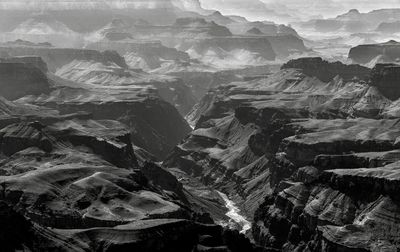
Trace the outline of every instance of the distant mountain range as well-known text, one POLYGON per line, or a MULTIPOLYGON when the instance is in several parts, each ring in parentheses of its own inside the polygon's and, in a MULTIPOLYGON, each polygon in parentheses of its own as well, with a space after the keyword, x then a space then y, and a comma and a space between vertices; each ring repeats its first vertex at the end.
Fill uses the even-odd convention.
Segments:
POLYGON ((143 0, 70 0, 66 1, 48 0, 17 0, 13 1, 5 0, 0 0, 0 9, 17 10, 24 10, 28 9, 37 10, 47 10, 80 9, 125 9, 129 8, 136 9, 158 9, 156 8, 170 9, 177 8, 182 10, 195 11, 201 11, 200 1, 196 0, 149 0, 151 1, 143 0))

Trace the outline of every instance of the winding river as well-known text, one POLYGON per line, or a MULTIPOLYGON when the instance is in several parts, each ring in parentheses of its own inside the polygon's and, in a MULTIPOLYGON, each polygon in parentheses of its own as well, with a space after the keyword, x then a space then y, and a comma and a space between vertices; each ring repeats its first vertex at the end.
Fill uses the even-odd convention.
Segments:
MULTIPOLYGON (((251 222, 248 221, 245 217, 240 214, 240 210, 233 201, 230 200, 227 195, 221 192, 218 192, 221 197, 225 202, 225 205, 228 209, 228 213, 227 211, 226 216, 230 218, 230 221, 235 223, 236 225, 234 226, 240 226, 240 233, 245 233, 249 230, 251 229, 251 222)), ((229 226, 233 226, 231 225, 228 223, 229 226)))

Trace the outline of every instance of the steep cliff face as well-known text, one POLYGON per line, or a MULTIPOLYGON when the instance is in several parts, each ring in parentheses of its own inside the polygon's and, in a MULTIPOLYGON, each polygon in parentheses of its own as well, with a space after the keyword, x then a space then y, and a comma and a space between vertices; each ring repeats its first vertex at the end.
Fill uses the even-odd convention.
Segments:
POLYGON ((379 89, 381 93, 387 97, 392 100, 397 100, 400 96, 400 91, 398 86, 398 82, 400 79, 400 66, 395 64, 378 64, 372 69, 371 76, 371 86, 375 86, 379 89))
POLYGON ((277 55, 277 56, 281 58, 285 58, 293 54, 299 53, 299 54, 307 52, 308 50, 304 44, 303 40, 294 34, 279 35, 279 34, 275 36, 267 36, 268 41, 270 42, 273 49, 277 55))
POLYGON ((38 68, 39 69, 44 73, 46 73, 48 72, 48 68, 46 63, 45 63, 41 57, 35 56, 28 56, 12 57, 7 53, 4 58, 0 58, 0 62, 3 63, 20 63, 31 64, 38 68))
POLYGON ((358 65, 346 65, 340 62, 331 63, 322 59, 323 58, 302 58, 290 61, 283 65, 281 69, 288 69, 292 68, 297 69, 301 69, 303 73, 310 76, 314 76, 318 78, 322 81, 327 82, 332 81, 334 77, 339 76, 346 81, 350 81, 355 78, 362 80, 368 80, 370 72, 369 68, 358 65))
POLYGON ((49 81, 46 75, 38 68, 34 64, 16 63, 6 63, 2 62, 0 65, 0 92, 3 97, 10 100, 14 100, 22 97, 28 95, 38 95, 42 94, 49 93, 51 88, 49 81))
POLYGON ((400 44, 396 41, 391 40, 385 43, 378 44, 360 45, 351 49, 348 57, 356 63, 362 64, 366 64, 372 61, 378 57, 381 57, 381 61, 386 62, 397 62, 400 57, 400 44))
POLYGON ((329 251, 333 250, 350 251, 375 251, 384 250, 395 251, 398 246, 397 239, 398 219, 398 199, 394 192, 397 175, 398 148, 397 143, 398 131, 394 126, 398 120, 368 120, 356 119, 331 122, 319 122, 312 119, 302 123, 301 127, 307 126, 302 132, 310 132, 293 136, 282 141, 280 148, 287 163, 275 168, 288 171, 284 180, 277 180, 274 194, 268 197, 256 212, 253 227, 253 235, 258 242, 266 246, 282 249, 282 251, 329 251), (377 134, 363 134, 377 128, 375 124, 380 125, 377 134), (298 142, 297 147, 288 142, 298 142), (391 137, 381 139, 382 134, 391 137), (343 129, 344 124, 350 126, 343 129), (315 147, 309 149, 309 144, 315 147))

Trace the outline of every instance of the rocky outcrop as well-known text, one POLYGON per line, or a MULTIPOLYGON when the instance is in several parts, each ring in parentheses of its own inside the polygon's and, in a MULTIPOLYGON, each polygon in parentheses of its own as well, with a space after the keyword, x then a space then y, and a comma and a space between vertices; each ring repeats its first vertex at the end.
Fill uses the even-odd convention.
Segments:
POLYGON ((370 72, 370 69, 359 65, 346 65, 340 62, 330 63, 318 57, 319 58, 302 58, 290 61, 283 65, 281 69, 291 69, 289 68, 299 69, 305 74, 310 76, 314 76, 318 78, 322 81, 327 82, 332 81, 334 77, 339 76, 346 81, 350 81, 354 78, 361 80, 368 80, 370 72))
POLYGON ((0 51, 5 51, 11 56, 22 56, 33 55, 41 57, 47 64, 50 71, 55 72, 59 68, 75 60, 83 60, 101 62, 106 65, 111 64, 115 64, 121 67, 126 67, 126 63, 118 54, 111 52, 101 52, 93 50, 78 49, 68 48, 57 48, 36 46, 0 45, 0 51))
MULTIPOLYGON (((333 250, 352 251, 371 251, 382 250, 395 251, 398 246, 397 240, 398 218, 398 204, 397 199, 384 196, 387 192, 381 192, 378 180, 383 178, 374 171, 387 169, 377 168, 366 169, 348 168, 347 169, 327 171, 313 182, 282 183, 280 191, 276 196, 267 198, 257 211, 255 215, 255 224, 253 230, 256 239, 265 245, 280 248, 284 251, 296 250, 301 251, 329 251, 333 250), (331 173, 345 175, 342 177, 329 177, 331 173), (355 178, 351 174, 356 174, 362 171, 362 177, 355 178), (285 224, 283 229, 275 224, 278 222, 285 224), (366 181, 377 181, 371 185, 366 181), (347 181, 342 180, 345 176, 347 181)), ((395 166, 389 164, 388 169, 395 166)), ((385 188, 393 187, 385 184, 385 188)), ((391 178, 397 176, 392 174, 391 178)))
POLYGON ((375 44, 361 45, 354 47, 350 50, 348 58, 352 60, 353 62, 361 64, 366 64, 378 57, 381 57, 384 62, 397 62, 400 57, 400 43, 392 40, 387 42, 379 44, 375 44))
POLYGON ((26 98, 23 102, 29 102, 44 106, 56 108, 65 114, 74 113, 81 111, 87 111, 91 113, 93 119, 100 120, 117 120, 127 125, 131 134, 131 139, 134 144, 145 149, 160 159, 166 156, 171 149, 190 131, 190 128, 175 108, 168 103, 156 97, 147 97, 147 95, 129 100, 119 100, 109 94, 106 99, 103 91, 99 92, 88 92, 81 89, 71 89, 65 88, 54 92, 48 96, 26 98))
MULTIPOLYGON (((40 108, 49 107, 60 111, 62 115, 75 114, 83 112, 91 113, 95 119, 118 119, 130 126, 134 143, 156 155, 161 160, 191 129, 173 106, 175 106, 183 114, 187 113, 194 104, 194 100, 188 87, 183 84, 181 80, 168 76, 151 75, 141 71, 137 72, 130 70, 126 67, 121 67, 125 62, 117 53, 110 51, 99 53, 95 51, 95 55, 100 55, 107 61, 104 62, 82 56, 82 61, 75 60, 59 68, 55 75, 49 72, 48 77, 31 63, 34 57, 24 58, 8 58, 4 61, 25 61, 29 63, 0 63, 2 71, 3 87, 3 95, 10 99, 20 98, 18 104, 35 104, 36 106, 25 106, 25 110, 32 110, 29 115, 39 115, 40 108), (164 102, 162 98, 171 103, 164 102)), ((19 114, 16 107, 8 104, 4 105, 5 114, 12 118, 13 122, 19 122, 16 118, 19 114)), ((53 61, 63 61, 67 58, 58 59, 58 48, 53 51, 49 49, 47 57, 51 57, 53 61)), ((54 117, 60 116, 58 112, 51 112, 54 117)), ((72 59, 73 55, 66 55, 72 59)), ((87 50, 82 52, 92 52, 87 50)))
MULTIPOLYGON (((385 166, 398 160, 398 138, 400 133, 397 129, 398 118, 382 119, 382 112, 389 108, 391 102, 381 94, 379 90, 367 83, 370 70, 362 67, 326 63, 326 74, 319 77, 329 79, 325 83, 318 78, 318 64, 302 66, 300 60, 291 62, 277 73, 264 78, 225 84, 211 90, 198 106, 195 130, 177 147, 164 163, 171 171, 197 178, 203 183, 197 187, 208 186, 223 192, 238 204, 246 217, 256 214, 252 227, 252 235, 259 245, 282 251, 329 251, 328 248, 345 250, 354 246, 345 242, 350 236, 340 231, 348 225, 361 225, 362 230, 354 242, 360 244, 363 238, 375 231, 365 231, 365 226, 355 221, 366 211, 367 206, 382 196, 389 196, 395 201, 394 190, 396 182, 380 178, 387 176, 396 177, 394 169, 385 166), (298 65, 297 69, 289 68, 289 65, 298 65), (381 112, 372 111, 380 106, 381 112), (329 66, 338 66, 333 71, 329 66)), ((382 239, 383 243, 398 246, 391 242, 392 232, 380 231, 378 235, 366 246, 359 246, 355 249, 369 249, 377 245, 377 240, 382 239)), ((194 188, 193 184, 184 183, 184 188, 194 188)), ((313 62, 315 59, 305 59, 304 62, 313 62)))
POLYGON ((22 97, 28 95, 39 95, 49 93, 51 89, 49 81, 46 75, 38 68, 34 64, 16 63, 6 63, 2 62, 4 63, 0 63, 0 92, 3 97, 10 100, 14 100, 22 97))
POLYGON ((299 54, 309 51, 304 44, 304 41, 297 36, 292 34, 286 34, 288 35, 284 35, 268 36, 266 37, 271 44, 271 45, 277 56, 281 58, 285 58, 293 54, 293 55, 298 53, 299 54))
POLYGON ((285 126, 292 130, 286 133, 294 135, 282 138, 273 145, 279 146, 278 152, 272 157, 268 168, 270 175, 269 180, 272 190, 255 212, 252 233, 256 241, 261 245, 284 251, 377 251, 387 249, 394 252, 398 247, 397 239, 398 219, 398 197, 395 192, 397 187, 398 143, 399 132, 396 127, 398 119, 389 120, 381 119, 330 119, 326 120, 305 118, 297 120, 290 119, 285 126))
POLYGON ((142 173, 133 171, 138 166, 128 134, 119 123, 110 121, 66 121, 47 127, 39 123, 26 123, 11 125, 3 129, 1 133, 1 150, 3 154, 11 157, 1 164, 3 177, 1 184, 3 189, 2 199, 12 204, 35 222, 47 226, 66 228, 77 228, 99 226, 108 226, 143 218, 146 214, 166 216, 180 213, 180 206, 162 199, 162 192, 148 187, 146 178, 142 173), (152 201, 153 207, 149 209, 144 205, 140 207, 138 202, 152 201), (98 190, 103 192, 96 197, 89 192, 98 190), (57 192, 50 189, 57 185, 60 186, 57 192), (120 195, 119 199, 114 197, 116 193, 120 195), (42 189, 37 189, 39 183, 42 189), (137 191, 141 188, 146 191, 137 191))
POLYGON ((371 85, 377 87, 382 94, 388 98, 392 100, 397 100, 400 96, 400 92, 398 82, 400 79, 400 66, 395 64, 378 64, 372 69, 371 76, 371 85))

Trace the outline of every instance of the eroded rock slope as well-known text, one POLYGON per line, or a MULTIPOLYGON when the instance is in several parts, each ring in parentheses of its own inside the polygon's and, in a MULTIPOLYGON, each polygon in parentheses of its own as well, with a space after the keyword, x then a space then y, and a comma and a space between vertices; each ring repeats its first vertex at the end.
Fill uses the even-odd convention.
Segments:
POLYGON ((249 218, 255 216, 251 234, 261 246, 284 251, 397 251, 398 214, 397 179, 398 143, 399 131, 397 127, 398 117, 394 108, 399 101, 384 92, 385 85, 377 85, 377 80, 382 80, 387 76, 378 66, 371 71, 367 68, 322 62, 321 59, 306 58, 288 63, 277 73, 265 78, 222 85, 210 91, 190 115, 197 127, 174 151, 164 163, 174 172, 179 168, 181 177, 195 177, 204 184, 226 193, 239 204, 243 214, 249 218), (322 72, 317 70, 323 64, 322 72))

